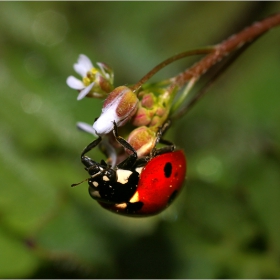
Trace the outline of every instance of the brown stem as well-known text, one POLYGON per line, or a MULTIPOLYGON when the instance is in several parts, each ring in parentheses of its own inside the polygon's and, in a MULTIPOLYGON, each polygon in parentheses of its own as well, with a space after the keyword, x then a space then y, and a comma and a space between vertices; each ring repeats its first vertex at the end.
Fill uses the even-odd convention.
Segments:
POLYGON ((197 101, 201 99, 208 90, 217 79, 221 77, 221 76, 238 57, 257 39, 254 39, 254 40, 238 49, 233 55, 229 57, 229 59, 225 62, 224 63, 204 86, 192 97, 186 105, 179 110, 177 111, 170 117, 172 120, 177 119, 181 117, 187 113, 196 103, 197 101))
POLYGON ((170 64, 175 61, 188 56, 197 55, 208 54, 214 51, 215 51, 215 49, 211 47, 211 48, 200 49, 183 52, 173 56, 165 60, 156 66, 143 77, 141 78, 139 82, 138 82, 130 88, 134 91, 136 91, 155 74, 166 66, 170 64))
POLYGON ((240 32, 230 37, 221 43, 215 46, 213 51, 191 67, 190 68, 171 79, 172 82, 178 86, 181 87, 187 82, 194 77, 198 78, 202 75, 214 65, 221 60, 230 53, 260 36, 272 28, 280 24, 280 13, 277 13, 261 21, 256 22, 250 26, 244 29, 240 32))

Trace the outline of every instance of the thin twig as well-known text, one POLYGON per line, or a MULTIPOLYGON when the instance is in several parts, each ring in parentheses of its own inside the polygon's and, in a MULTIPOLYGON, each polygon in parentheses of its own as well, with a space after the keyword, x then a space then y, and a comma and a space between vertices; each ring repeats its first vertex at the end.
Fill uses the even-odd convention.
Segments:
POLYGON ((234 53, 217 71, 205 85, 194 95, 186 105, 177 112, 174 113, 171 117, 172 120, 177 119, 188 113, 191 108, 195 105, 197 101, 201 99, 204 95, 217 79, 221 77, 221 75, 225 73, 225 72, 240 55, 254 42, 260 37, 260 36, 255 39, 249 43, 243 46, 234 53))
POLYGON ((214 65, 221 60, 230 53, 236 50, 241 47, 245 44, 249 43, 253 40, 266 32, 272 28, 280 24, 280 12, 271 16, 260 21, 254 23, 250 26, 244 29, 240 32, 236 34, 231 36, 227 39, 213 48, 216 49, 191 67, 190 68, 171 79, 173 83, 177 85, 180 88, 191 79, 194 77, 198 78, 211 68, 214 65))
POLYGON ((183 52, 173 56, 165 60, 156 66, 143 77, 137 83, 131 87, 132 91, 137 92, 145 82, 146 82, 154 75, 166 66, 170 64, 175 61, 188 56, 197 55, 208 54, 216 50, 212 47, 208 47, 208 48, 194 50, 188 51, 183 52))

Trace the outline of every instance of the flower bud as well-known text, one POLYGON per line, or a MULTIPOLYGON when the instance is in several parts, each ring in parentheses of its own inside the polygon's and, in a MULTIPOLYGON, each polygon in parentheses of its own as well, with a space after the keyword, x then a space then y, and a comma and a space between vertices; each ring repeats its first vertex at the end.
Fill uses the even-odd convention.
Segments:
MULTIPOLYGON (((101 90, 101 92, 109 93, 113 88, 112 84, 105 78, 104 77, 100 75, 96 75, 96 83, 95 88, 98 85, 101 90)), ((97 89, 96 90, 97 92, 97 89)))
POLYGON ((106 64, 101 62, 97 62, 96 64, 98 65, 104 78, 106 78, 112 85, 113 83, 114 77, 114 73, 112 69, 106 64))
POLYGON ((141 105, 145 108, 148 108, 149 109, 153 107, 155 102, 154 98, 152 93, 147 93, 149 94, 145 94, 142 99, 141 101, 141 105))
POLYGON ((137 112, 134 116, 132 122, 133 125, 137 127, 144 126, 148 126, 150 123, 154 114, 154 112, 150 110, 148 110, 142 107, 140 107, 137 111, 137 112))
MULTIPOLYGON (((131 146, 136 150, 138 157, 146 156, 149 155, 155 144, 156 138, 156 133, 152 130, 145 126, 141 126, 133 130, 130 134, 128 138, 128 141, 131 146)), ((128 153, 132 153, 128 150, 127 151, 128 153)))
POLYGON ((138 103, 138 99, 135 93, 131 91, 128 87, 122 86, 116 88, 109 94, 104 103, 100 117, 97 119, 93 125, 93 129, 95 130, 97 135, 102 135, 107 134, 113 130, 113 122, 115 121, 118 127, 123 125, 136 113, 138 103))

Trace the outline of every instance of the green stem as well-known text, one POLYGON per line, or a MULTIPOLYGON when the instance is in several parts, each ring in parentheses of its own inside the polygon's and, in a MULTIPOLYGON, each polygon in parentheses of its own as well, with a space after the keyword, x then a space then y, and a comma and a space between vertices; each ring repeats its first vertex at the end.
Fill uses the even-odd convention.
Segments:
POLYGON ((131 87, 132 91, 137 92, 141 87, 144 83, 145 83, 153 76, 162 69, 175 61, 188 56, 197 55, 207 54, 211 53, 216 49, 212 47, 204 47, 206 48, 193 50, 183 52, 173 56, 165 60, 156 66, 143 77, 133 86, 131 87))
POLYGON ((182 93, 179 98, 172 106, 170 111, 171 115, 180 107, 189 93, 193 87, 195 83, 197 80, 196 76, 195 78, 194 76, 188 83, 186 87, 182 93))

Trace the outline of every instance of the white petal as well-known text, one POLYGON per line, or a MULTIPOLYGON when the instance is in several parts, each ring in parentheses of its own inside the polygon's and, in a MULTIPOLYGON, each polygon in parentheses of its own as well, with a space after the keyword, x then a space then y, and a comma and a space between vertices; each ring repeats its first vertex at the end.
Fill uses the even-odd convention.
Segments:
POLYGON ((114 127, 113 125, 113 121, 119 122, 118 121, 118 117, 114 110, 109 110, 105 112, 102 112, 99 118, 94 122, 93 127, 96 132, 97 135, 103 135, 107 134, 112 131, 114 127))
POLYGON ((67 85, 71 88, 79 90, 83 90, 81 89, 85 88, 85 86, 82 81, 81 81, 75 77, 73 76, 69 76, 66 81, 67 85))
POLYGON ((93 65, 91 61, 86 55, 82 54, 81 53, 78 60, 78 64, 79 63, 83 64, 86 68, 90 69, 93 68, 93 65))
POLYGON ((87 73, 90 69, 86 68, 81 64, 74 64, 74 69, 80 76, 85 77, 87 73))
POLYGON ((88 71, 90 71, 93 67, 91 60, 85 55, 81 54, 78 59, 78 63, 74 64, 74 69, 77 73, 83 77, 85 77, 88 71))
POLYGON ((92 83, 81 91, 78 96, 77 99, 77 100, 81 100, 82 99, 89 93, 92 88, 94 84, 94 82, 92 83))
POLYGON ((78 122, 77 125, 77 127, 85 132, 92 134, 97 137, 98 137, 95 132, 95 131, 92 126, 86 123, 82 122, 78 122))
POLYGON ((97 62, 96 64, 98 65, 104 77, 105 76, 108 80, 109 78, 109 73, 108 75, 104 69, 104 67, 102 63, 97 62))

